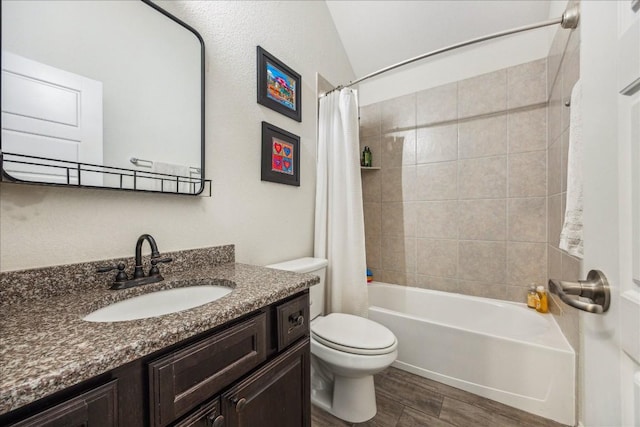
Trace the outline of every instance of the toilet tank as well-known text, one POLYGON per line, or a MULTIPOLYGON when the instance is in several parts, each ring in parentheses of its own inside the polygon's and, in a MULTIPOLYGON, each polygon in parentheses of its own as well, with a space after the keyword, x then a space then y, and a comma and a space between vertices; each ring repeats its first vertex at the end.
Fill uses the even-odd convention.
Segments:
POLYGON ((310 287, 310 314, 311 320, 324 313, 325 279, 326 268, 328 264, 327 259, 306 257, 269 265, 265 267, 276 269, 316 275, 320 277, 320 282, 310 287))

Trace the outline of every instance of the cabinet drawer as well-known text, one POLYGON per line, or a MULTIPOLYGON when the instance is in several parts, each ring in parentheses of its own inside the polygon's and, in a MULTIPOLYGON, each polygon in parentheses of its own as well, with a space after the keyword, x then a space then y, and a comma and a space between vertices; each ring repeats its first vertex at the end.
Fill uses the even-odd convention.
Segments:
POLYGON ((150 387, 150 420, 152 426, 165 426, 212 397, 222 389, 259 364, 266 360, 266 314, 262 313, 241 323, 150 363, 148 367, 150 387))
POLYGON ((292 300, 278 306, 277 311, 278 335, 278 351, 281 351, 301 337, 309 335, 309 295, 306 293, 292 300))
POLYGON ((117 379, 102 386, 98 387, 66 401, 18 423, 12 426, 16 427, 63 427, 72 426, 109 427, 118 425, 117 390, 117 379))

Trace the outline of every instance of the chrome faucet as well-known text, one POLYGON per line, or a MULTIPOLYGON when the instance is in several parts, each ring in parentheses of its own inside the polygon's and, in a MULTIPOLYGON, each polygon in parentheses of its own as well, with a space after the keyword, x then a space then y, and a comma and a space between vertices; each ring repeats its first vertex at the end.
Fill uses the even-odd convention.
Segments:
POLYGON ((135 249, 135 264, 133 276, 130 280, 124 269, 126 268, 123 262, 115 266, 100 267, 97 271, 101 273, 110 271, 115 269, 119 270, 113 283, 110 289, 124 289, 151 283, 155 283, 164 280, 157 265, 159 263, 167 263, 173 260, 169 257, 161 258, 155 239, 150 234, 143 234, 138 238, 135 249), (151 249, 151 265, 148 275, 145 276, 142 260, 142 246, 145 240, 148 241, 151 249))

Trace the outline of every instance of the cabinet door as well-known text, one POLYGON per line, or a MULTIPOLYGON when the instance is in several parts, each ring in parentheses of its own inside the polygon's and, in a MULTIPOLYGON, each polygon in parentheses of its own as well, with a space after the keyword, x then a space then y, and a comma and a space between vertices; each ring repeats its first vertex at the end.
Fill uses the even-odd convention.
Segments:
POLYGON ((260 369, 223 395, 222 402, 222 411, 228 427, 310 427, 310 355, 309 338, 302 341, 260 369))
POLYGON ((117 391, 117 379, 109 383, 70 399, 14 425, 14 427, 109 427, 118 426, 117 391))

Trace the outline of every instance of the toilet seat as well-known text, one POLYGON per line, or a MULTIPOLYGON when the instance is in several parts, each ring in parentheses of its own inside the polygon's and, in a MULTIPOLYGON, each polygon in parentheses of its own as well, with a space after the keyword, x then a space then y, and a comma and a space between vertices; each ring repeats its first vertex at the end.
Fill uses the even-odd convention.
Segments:
POLYGON ((384 326, 365 318, 342 313, 334 313, 315 319, 311 325, 311 335, 318 342, 330 348, 348 353, 363 355, 378 355, 391 353, 397 349, 397 341, 393 333, 384 326))

